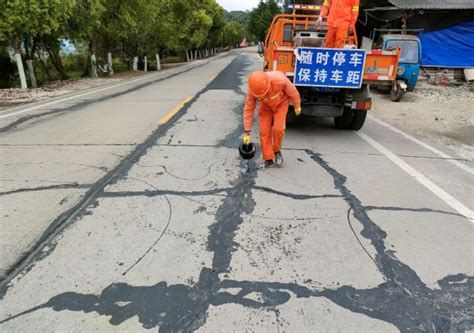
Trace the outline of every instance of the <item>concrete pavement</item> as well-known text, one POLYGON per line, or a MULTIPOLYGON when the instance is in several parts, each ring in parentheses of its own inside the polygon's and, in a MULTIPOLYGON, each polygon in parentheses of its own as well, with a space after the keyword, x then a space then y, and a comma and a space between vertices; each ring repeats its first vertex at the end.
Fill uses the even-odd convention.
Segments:
POLYGON ((236 151, 242 133, 241 120, 247 73, 261 67, 261 59, 251 49, 232 53, 167 73, 104 91, 0 119, 2 236, 0 328, 4 331, 133 331, 141 330, 222 332, 233 331, 345 331, 349 332, 436 331, 474 330, 474 284, 473 221, 467 216, 473 208, 471 163, 465 170, 373 120, 369 120, 361 136, 354 132, 334 130, 329 120, 300 119, 288 125, 284 154, 285 167, 259 171, 253 163, 251 172, 246 174, 236 151), (416 177, 407 172, 404 162, 418 173, 416 177), (371 145, 370 138, 384 148, 371 145))

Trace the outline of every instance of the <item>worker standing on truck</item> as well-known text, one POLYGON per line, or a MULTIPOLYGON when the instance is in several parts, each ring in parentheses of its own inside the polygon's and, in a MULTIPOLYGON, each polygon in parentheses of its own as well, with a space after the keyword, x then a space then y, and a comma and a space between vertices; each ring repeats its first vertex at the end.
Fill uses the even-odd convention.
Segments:
POLYGON ((299 92, 293 83, 280 71, 267 72, 259 71, 255 71, 249 76, 248 87, 248 93, 243 114, 243 118, 245 134, 243 140, 245 145, 250 143, 250 134, 252 127, 253 118, 257 100, 259 101, 259 114, 260 138, 264 162, 262 168, 272 167, 275 164, 279 166, 283 163, 283 158, 280 150, 286 127, 286 118, 289 107, 290 100, 293 102, 295 113, 298 117, 301 113, 301 101, 299 92))
POLYGON ((328 29, 325 42, 325 48, 343 48, 348 35, 352 35, 355 29, 355 24, 357 20, 359 12, 359 0, 324 0, 323 5, 317 24, 318 28, 322 24, 323 18, 327 16, 328 29))

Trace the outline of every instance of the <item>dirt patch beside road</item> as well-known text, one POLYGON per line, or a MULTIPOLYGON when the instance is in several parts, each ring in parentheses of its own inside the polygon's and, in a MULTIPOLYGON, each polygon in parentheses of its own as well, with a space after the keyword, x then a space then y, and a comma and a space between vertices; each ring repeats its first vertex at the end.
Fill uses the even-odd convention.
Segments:
POLYGON ((78 91, 103 85, 116 83, 124 79, 124 77, 119 78, 110 78, 88 79, 79 79, 63 81, 59 81, 48 84, 36 89, 23 90, 19 88, 5 89, 0 90, 0 107, 10 107, 22 104, 40 101, 78 91))
POLYGON ((465 85, 458 87, 450 87, 429 85, 426 81, 420 81, 414 92, 406 94, 400 103, 391 102, 389 95, 373 89, 374 108, 371 114, 384 121, 410 134, 441 148, 449 149, 462 158, 474 160, 474 95, 472 85, 465 85))

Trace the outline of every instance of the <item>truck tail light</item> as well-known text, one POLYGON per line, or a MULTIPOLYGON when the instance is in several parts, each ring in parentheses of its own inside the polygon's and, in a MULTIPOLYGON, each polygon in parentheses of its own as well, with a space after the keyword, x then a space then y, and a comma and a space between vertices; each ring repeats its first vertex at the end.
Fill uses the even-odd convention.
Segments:
POLYGON ((356 109, 361 110, 370 110, 372 106, 372 101, 358 101, 356 105, 356 109))

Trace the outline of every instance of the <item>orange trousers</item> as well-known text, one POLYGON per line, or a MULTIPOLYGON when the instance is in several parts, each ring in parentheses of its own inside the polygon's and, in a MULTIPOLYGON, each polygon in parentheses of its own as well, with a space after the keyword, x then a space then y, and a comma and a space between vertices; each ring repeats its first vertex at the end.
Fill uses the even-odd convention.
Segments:
POLYGON ((289 106, 289 101, 283 103, 274 111, 263 103, 260 103, 259 112, 260 139, 263 158, 265 160, 273 160, 275 157, 275 153, 280 151, 286 127, 286 118, 289 106))
POLYGON ((334 27, 329 27, 326 37, 325 43, 325 47, 328 48, 343 48, 345 43, 346 38, 348 34, 349 26, 347 25, 348 26, 334 27))

